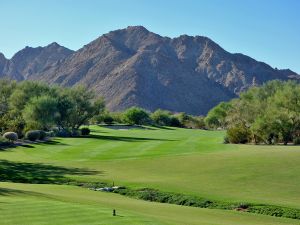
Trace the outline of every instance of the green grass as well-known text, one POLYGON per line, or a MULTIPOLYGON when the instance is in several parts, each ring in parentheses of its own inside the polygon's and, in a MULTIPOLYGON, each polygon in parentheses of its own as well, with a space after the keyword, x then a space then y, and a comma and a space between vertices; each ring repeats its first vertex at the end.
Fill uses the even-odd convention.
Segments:
MULTIPOLYGON (((0 160, 7 160, 2 162, 2 171, 11 171, 11 176, 17 181, 21 179, 33 180, 37 177, 51 181, 66 177, 78 180, 89 181, 103 181, 112 183, 114 181, 116 185, 125 185, 133 188, 142 187, 156 188, 164 191, 182 193, 224 201, 245 202, 276 205, 296 208, 300 208, 300 146, 266 146, 244 145, 226 145, 222 144, 224 132, 216 131, 205 131, 185 129, 163 129, 153 128, 145 130, 115 130, 93 126, 93 136, 86 138, 58 138, 49 143, 36 144, 24 147, 11 148, 0 151, 0 160), (53 167, 45 166, 47 164, 53 167)), ((235 212, 218 212, 222 214, 235 216, 235 212)), ((203 209, 187 209, 195 212, 199 212, 203 209)), ((146 222, 138 222, 138 218, 143 220, 144 216, 136 218, 138 223, 146 224, 146 222)), ((127 199, 128 203, 137 200, 127 199)), ((177 206, 162 206, 172 208, 177 206)), ((252 224, 259 224, 253 220, 252 224)), ((210 223, 206 224, 223 224, 221 223, 210 223)), ((0 210, 2 209, 0 197, 0 210)), ((180 206, 177 210, 185 208, 180 206)), ((259 215, 249 216, 255 218, 259 215)), ((144 204, 155 204, 153 203, 140 203, 144 204)))
POLYGON ((2 190, 2 194, 0 194, 0 223, 4 225, 42 225, 51 225, 55 224, 72 225, 99 225, 104 224, 127 225, 180 225, 184 224, 195 225, 241 225, 239 224, 248 225, 252 224, 263 225, 296 225, 300 223, 296 220, 286 219, 240 212, 209 209, 204 209, 149 202, 127 198, 120 195, 100 192, 96 192, 77 187, 57 185, 49 185, 5 183, 0 183, 0 192, 2 190), (117 209, 117 217, 112 217, 112 209, 117 209))

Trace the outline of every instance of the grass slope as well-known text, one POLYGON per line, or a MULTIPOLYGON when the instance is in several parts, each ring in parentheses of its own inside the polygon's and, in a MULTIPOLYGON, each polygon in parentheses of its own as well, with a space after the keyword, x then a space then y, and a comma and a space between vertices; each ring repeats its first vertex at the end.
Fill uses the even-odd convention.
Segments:
POLYGON ((1 224, 6 225, 28 224, 33 225, 50 225, 54 224, 75 225, 82 225, 86 224, 93 225, 110 224, 119 225, 138 225, 142 224, 149 225, 180 225, 184 224, 195 225, 223 225, 227 224, 234 225, 248 225, 252 224, 261 225, 296 225, 300 223, 295 220, 238 212, 209 209, 203 209, 166 204, 162 204, 132 199, 115 194, 96 192, 77 187, 57 185, 51 185, 0 183, 0 218, 1 224), (118 216, 112 217, 112 209, 116 209, 118 216))
MULTIPOLYGON (((300 146, 265 146, 243 145, 226 145, 222 144, 224 132, 219 132, 168 128, 160 129, 156 128, 127 130, 116 130, 93 126, 93 136, 86 138, 58 138, 48 143, 30 145, 13 149, 3 149, 0 153, 0 179, 9 174, 13 181, 36 179, 49 181, 62 179, 68 177, 79 180, 90 181, 101 181, 114 182, 118 185, 124 185, 132 187, 144 187, 157 188, 163 191, 183 193, 195 195, 202 197, 239 202, 248 202, 287 206, 300 209, 300 146)), ((221 212, 228 215, 234 212, 221 212)), ((252 224, 257 224, 253 219, 252 224)), ((177 206, 167 206, 172 208, 177 206)))

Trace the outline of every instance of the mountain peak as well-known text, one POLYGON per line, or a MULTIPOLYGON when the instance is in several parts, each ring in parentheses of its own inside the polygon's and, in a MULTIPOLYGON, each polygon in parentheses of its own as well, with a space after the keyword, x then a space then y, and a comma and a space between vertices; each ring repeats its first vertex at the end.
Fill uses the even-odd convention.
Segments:
POLYGON ((104 97, 110 110, 122 110, 132 106, 139 106, 149 110, 155 110, 159 108, 170 110, 176 112, 184 112, 197 115, 204 114, 210 109, 221 101, 226 101, 234 97, 241 92, 251 87, 255 78, 257 86, 267 81, 276 79, 285 80, 291 79, 300 80, 294 72, 289 70, 277 70, 263 63, 241 54, 232 54, 226 51, 208 37, 183 35, 175 38, 163 37, 146 29, 142 26, 128 26, 127 28, 116 30, 103 35, 74 53, 70 50, 54 42, 45 47, 32 48, 28 47, 22 50, 10 60, 4 60, 0 65, 0 76, 7 75, 16 79, 35 79, 42 80, 50 84, 55 83, 65 86, 80 84, 86 85, 96 91, 100 95, 104 97))
POLYGON ((134 30, 139 31, 144 31, 149 32, 149 30, 147 30, 144 26, 138 25, 136 26, 129 26, 125 29, 130 31, 134 30))
POLYGON ((0 60, 3 59, 1 60, 6 59, 5 55, 4 54, 0 52, 0 60))
POLYGON ((53 42, 46 46, 47 47, 55 47, 56 48, 61 47, 63 46, 59 45, 57 42, 53 42))

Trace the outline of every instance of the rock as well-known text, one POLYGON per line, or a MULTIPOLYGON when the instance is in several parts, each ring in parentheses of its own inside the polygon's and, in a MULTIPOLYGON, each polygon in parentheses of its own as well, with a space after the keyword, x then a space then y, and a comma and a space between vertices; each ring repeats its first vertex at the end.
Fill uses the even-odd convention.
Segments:
POLYGON ((277 79, 286 80, 290 79, 299 80, 299 75, 290 70, 284 70, 274 69, 265 63, 257 61, 243 54, 231 54, 207 37, 182 35, 176 38, 163 37, 148 30, 141 26, 130 26, 125 29, 117 30, 105 34, 78 50, 74 52, 55 43, 49 45, 45 47, 32 48, 28 47, 15 54, 10 61, 0 56, 0 77, 6 76, 18 80, 30 79, 35 80, 42 80, 48 83, 55 83, 65 86, 71 86, 79 84, 83 84, 95 90, 99 95, 104 97, 109 110, 116 111, 123 110, 132 106, 139 106, 151 111, 161 108, 176 112, 184 112, 197 115, 204 114, 219 102, 229 100, 250 87, 260 85, 269 80, 277 79))

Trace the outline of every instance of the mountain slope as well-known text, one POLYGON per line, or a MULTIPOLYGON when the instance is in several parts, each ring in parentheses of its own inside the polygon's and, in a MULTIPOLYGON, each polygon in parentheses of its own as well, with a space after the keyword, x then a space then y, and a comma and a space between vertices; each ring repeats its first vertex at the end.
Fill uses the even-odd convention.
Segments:
POLYGON ((36 73, 40 73, 50 67, 57 65, 60 61, 64 59, 68 56, 73 53, 73 51, 62 46, 61 46, 54 42, 46 47, 42 47, 32 48, 27 46, 23 49, 15 54, 11 59, 6 61, 3 67, 1 69, 1 55, 0 58, 0 77, 9 77, 18 80, 24 80, 28 79, 36 73))
MULTIPOLYGON (((5 63, 2 75, 7 75, 18 80, 28 79, 41 80, 66 86, 83 84, 95 90, 100 95, 105 97, 108 108, 112 110, 120 110, 137 105, 150 110, 161 108, 177 112, 182 111, 193 114, 204 114, 212 107, 221 101, 226 101, 234 97, 242 91, 254 85, 259 85, 269 80, 278 79, 298 79, 298 75, 292 71, 274 69, 268 65, 241 54, 232 54, 226 51, 207 37, 197 36, 193 37, 185 35, 175 38, 162 37, 140 26, 132 26, 125 29, 113 31, 101 36, 77 51, 73 52, 56 44, 52 44, 43 48, 26 48, 19 52, 10 60, 2 59, 5 63)), ((0 57, 0 72, 2 66, 0 57)))

